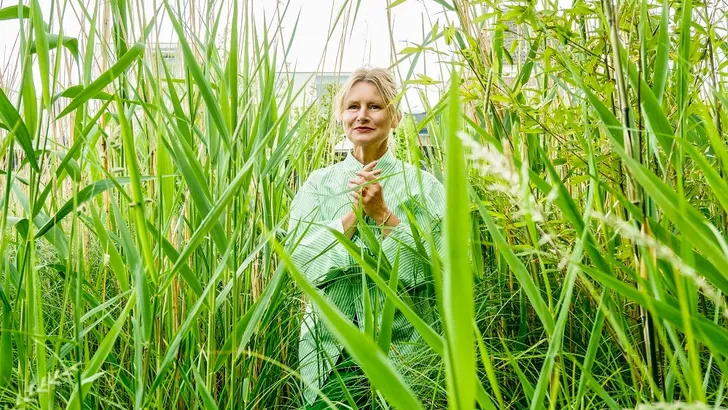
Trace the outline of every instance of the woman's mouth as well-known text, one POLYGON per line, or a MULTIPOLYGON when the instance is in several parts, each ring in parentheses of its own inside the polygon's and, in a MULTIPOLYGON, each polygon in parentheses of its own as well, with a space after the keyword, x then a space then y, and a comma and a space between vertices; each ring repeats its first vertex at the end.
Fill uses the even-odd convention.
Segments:
POLYGON ((354 130, 365 133, 368 132, 373 131, 373 128, 365 127, 355 127, 354 130))

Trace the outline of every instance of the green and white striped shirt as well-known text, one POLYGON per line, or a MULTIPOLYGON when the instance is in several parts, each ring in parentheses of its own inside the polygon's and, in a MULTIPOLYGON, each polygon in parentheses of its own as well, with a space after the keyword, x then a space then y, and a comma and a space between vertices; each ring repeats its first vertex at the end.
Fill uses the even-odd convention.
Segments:
MULTIPOLYGON (((330 229, 343 232, 342 217, 352 209, 347 183, 363 166, 350 152, 342 162, 312 172, 293 200, 288 230, 293 260, 311 283, 317 285, 332 303, 363 330, 365 318, 362 300, 362 271, 348 252, 336 239, 330 229)), ((396 158, 388 150, 379 160, 374 170, 381 169, 380 181, 387 206, 401 221, 383 241, 379 229, 374 229, 381 246, 381 252, 393 266, 399 252, 398 278, 415 303, 415 308, 424 316, 431 316, 430 302, 432 298, 430 268, 432 253, 430 242, 423 239, 417 245, 407 214, 413 215, 423 235, 430 235, 436 247, 441 251, 441 224, 445 201, 443 185, 432 175, 396 158), (426 255, 417 250, 424 248, 426 255)), ((341 353, 341 346, 319 320, 310 302, 306 306, 299 342, 299 369, 305 385, 304 397, 309 403, 316 399, 316 390, 323 386, 330 371, 329 363, 336 363, 341 353)), ((406 353, 417 336, 412 326, 400 312, 395 312, 389 356, 395 358, 406 353)), ((385 297, 375 286, 369 285, 373 311, 380 317, 385 297)), ((357 232, 351 240, 376 259, 357 232)))

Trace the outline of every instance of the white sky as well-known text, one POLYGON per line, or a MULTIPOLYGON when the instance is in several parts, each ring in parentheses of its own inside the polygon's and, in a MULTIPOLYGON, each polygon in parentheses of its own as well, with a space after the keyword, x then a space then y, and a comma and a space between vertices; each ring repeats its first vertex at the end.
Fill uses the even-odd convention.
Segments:
MULTIPOLYGON (((293 29, 296 17, 300 17, 288 61, 297 71, 351 71, 363 65, 389 66, 392 58, 390 36, 387 20, 387 0, 361 0, 355 26, 347 29, 340 65, 337 55, 341 44, 341 24, 326 47, 326 39, 332 17, 332 10, 338 11, 345 0, 290 0, 289 9, 281 24, 283 36, 287 41, 293 29), (325 61, 320 64, 325 51, 325 61)), ((446 25, 442 7, 432 0, 409 0, 391 9, 393 24, 393 43, 397 51, 422 41, 437 19, 441 28, 446 25)), ((17 46, 19 25, 17 20, 0 21, 0 82, 5 86, 18 82, 17 46)), ((87 5, 91 14, 97 0, 40 0, 45 21, 49 20, 52 7, 55 11, 51 30, 54 34, 59 32, 58 11, 65 3, 67 7, 63 21, 63 35, 84 38, 78 16, 82 13, 79 4, 87 5)), ((414 74, 426 74, 433 78, 440 78, 440 71, 435 54, 428 54, 418 62, 414 74)), ((264 14, 268 22, 275 12, 277 0, 252 0, 256 21, 262 22, 264 14)), ((160 42, 176 42, 176 36, 169 21, 157 25, 160 42)), ((143 4, 148 22, 155 4, 159 5, 161 0, 130 0, 134 4, 143 4)), ((413 106, 420 106, 416 92, 408 92, 408 99, 413 106)), ((0 8, 17 5, 17 0, 0 0, 0 8)), ((400 65, 401 75, 406 75, 410 63, 400 65)), ((435 87, 428 87, 431 98, 436 98, 437 93, 435 87)), ((193 1, 198 6, 206 4, 205 0, 193 1)), ((250 0, 238 0, 241 6, 250 0)), ((189 4, 189 0, 182 0, 182 4, 189 4)), ((82 51, 86 41, 81 40, 82 51)), ((357 0, 350 0, 355 7, 357 0)), ((173 5, 177 0, 170 0, 173 5)))

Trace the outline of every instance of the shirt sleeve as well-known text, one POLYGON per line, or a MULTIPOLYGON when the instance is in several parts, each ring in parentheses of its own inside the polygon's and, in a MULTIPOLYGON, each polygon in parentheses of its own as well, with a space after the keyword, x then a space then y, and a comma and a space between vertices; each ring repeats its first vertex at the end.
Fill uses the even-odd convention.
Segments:
POLYGON ((343 225, 340 219, 326 219, 331 217, 322 213, 321 206, 324 198, 317 191, 321 171, 314 171, 295 196, 292 203, 288 231, 289 238, 287 242, 290 247, 291 256, 293 261, 311 283, 320 287, 336 276, 336 272, 351 266, 352 258, 344 247, 329 229, 344 232, 343 225))
POLYGON ((420 239, 427 253, 427 260, 423 260, 423 256, 419 255, 417 240, 413 234, 412 227, 403 211, 401 215, 397 214, 400 222, 382 242, 382 252, 393 266, 399 252, 399 263, 398 280, 407 288, 412 288, 428 283, 431 279, 427 261, 431 261, 433 257, 431 242, 425 239, 422 235, 430 235, 435 246, 438 255, 442 255, 442 219, 444 215, 444 206, 445 202, 444 189, 441 183, 432 177, 428 185, 422 188, 422 194, 417 196, 411 209, 419 226, 422 230, 420 239))

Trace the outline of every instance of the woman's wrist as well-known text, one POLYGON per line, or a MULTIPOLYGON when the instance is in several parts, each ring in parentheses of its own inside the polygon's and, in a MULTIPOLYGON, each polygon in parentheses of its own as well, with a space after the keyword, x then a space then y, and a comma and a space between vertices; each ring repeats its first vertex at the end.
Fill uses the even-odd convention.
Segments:
POLYGON ((378 226, 386 226, 387 223, 391 218, 394 212, 390 211, 385 211, 376 221, 378 226))
POLYGON ((387 211, 383 219, 378 220, 377 224, 381 229, 382 235, 382 239, 386 238, 392 231, 400 222, 399 218, 391 211, 387 211))
POLYGON ((342 224, 344 232, 344 235, 351 239, 356 231, 356 227, 358 219, 355 212, 352 210, 342 217, 342 224))
POLYGON ((385 224, 390 217, 391 219, 392 212, 387 208, 385 208, 385 209, 379 212, 373 217, 374 221, 377 226, 381 226, 385 224))
POLYGON ((392 227, 396 226, 399 222, 399 220, 396 216, 393 211, 387 209, 382 212, 374 219, 377 226, 384 227, 392 227))

